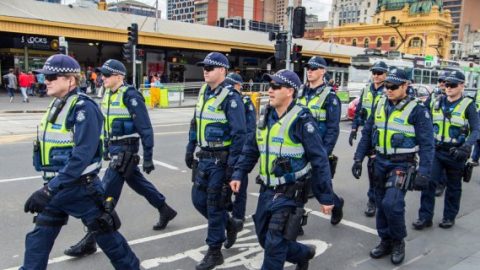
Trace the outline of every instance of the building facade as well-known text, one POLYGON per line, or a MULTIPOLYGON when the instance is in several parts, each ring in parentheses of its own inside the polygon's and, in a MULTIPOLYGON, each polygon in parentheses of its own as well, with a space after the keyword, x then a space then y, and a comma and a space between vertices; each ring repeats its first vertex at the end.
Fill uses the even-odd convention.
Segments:
POLYGON ((193 23, 195 22, 195 7, 194 0, 167 0, 167 19, 169 20, 173 20, 186 22, 193 23))
POLYGON ((423 56, 428 55, 437 56, 441 58, 448 59, 450 54, 451 33, 453 29, 453 25, 451 21, 451 15, 449 10, 442 10, 441 5, 434 1, 421 1, 410 4, 403 2, 401 6, 397 5, 388 6, 387 4, 392 3, 398 4, 398 1, 393 1, 382 0, 383 5, 372 19, 372 24, 352 23, 333 28, 331 27, 324 29, 324 35, 323 39, 326 41, 365 48, 375 48, 387 51, 396 50, 404 53, 423 56))
POLYGON ((476 0, 443 0, 443 5, 444 9, 450 10, 454 26, 454 30, 452 36, 452 40, 463 41, 464 35, 464 30, 467 24, 470 29, 480 29, 480 17, 478 14, 480 10, 480 1, 476 0))
MULTIPOLYGON (((157 12, 156 8, 143 3, 143 2, 136 1, 132 0, 126 0, 128 1, 113 2, 108 4, 107 10, 110 11, 131 14, 149 17, 156 17, 157 15, 156 11, 157 12)), ((158 15, 159 19, 161 17, 160 10, 158 10, 158 15)))
POLYGON ((354 23, 371 23, 374 15, 377 9, 378 0, 332 0, 331 10, 329 16, 329 27, 337 27, 345 24, 354 23))

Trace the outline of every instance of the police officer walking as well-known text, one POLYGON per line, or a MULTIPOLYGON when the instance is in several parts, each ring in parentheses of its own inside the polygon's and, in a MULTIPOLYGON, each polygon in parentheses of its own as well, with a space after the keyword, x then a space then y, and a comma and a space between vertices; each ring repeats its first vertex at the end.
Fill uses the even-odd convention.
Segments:
POLYGON ((227 180, 231 178, 234 166, 237 161, 246 138, 246 131, 245 108, 240 94, 230 85, 225 82, 229 62, 226 56, 217 52, 212 52, 207 55, 203 61, 198 63, 202 67, 206 84, 201 87, 194 115, 189 133, 189 142, 187 146, 185 159, 187 167, 194 168, 194 181, 192 189, 192 199, 194 206, 208 221, 208 233, 206 241, 209 248, 204 258, 196 267, 197 270, 213 269, 214 267, 223 263, 223 256, 221 252, 221 246, 226 241, 225 230, 227 230, 227 247, 234 244, 237 234, 237 228, 228 216, 225 206, 225 202, 230 194, 227 180), (198 166, 195 170, 194 155, 197 144, 201 149, 195 154, 199 159, 198 166))
POLYGON ((252 170, 260 157, 260 174, 257 178, 257 182, 261 185, 257 208, 253 218, 258 239, 261 246, 265 249, 262 270, 269 270, 283 269, 285 261, 297 264, 296 270, 303 270, 308 269, 309 262, 315 255, 315 247, 295 242, 305 214, 303 206, 308 199, 308 191, 312 186, 315 196, 321 205, 321 211, 326 214, 331 214, 333 207, 333 194, 327 156, 316 121, 308 109, 298 104, 294 99, 301 85, 300 79, 294 72, 287 70, 281 70, 273 75, 264 74, 264 80, 270 82, 269 95, 269 106, 260 115, 257 127, 256 138, 250 137, 244 148, 237 164, 230 184, 233 191, 238 192, 246 175, 252 170))
MULTIPOLYGON (((118 201, 125 181, 133 190, 147 199, 149 203, 159 211, 160 217, 158 223, 153 226, 153 230, 163 230, 167 225, 177 214, 165 201, 165 197, 157 190, 155 186, 144 177, 137 165, 140 159, 138 154, 140 138, 143 146, 143 171, 148 174, 155 169, 152 161, 154 141, 153 130, 143 97, 135 88, 124 84, 124 79, 126 75, 126 67, 118 60, 110 59, 105 62, 102 67, 97 69, 101 73, 104 86, 108 90, 105 94, 101 105, 103 114, 105 118, 104 129, 104 145, 105 149, 104 156, 105 160, 111 160, 108 168, 103 178, 103 184, 107 195, 118 201)), ((64 251, 66 255, 78 257, 94 253, 96 249, 93 232, 89 232, 80 242, 64 251)))
MULTIPOLYGON (((472 155, 472 159, 471 163, 473 166, 477 166, 479 165, 480 151, 480 136, 475 143, 472 155)), ((478 113, 480 119, 480 89, 479 87, 475 96, 475 101, 477 108, 478 113)))
POLYGON ((47 94, 55 98, 41 122, 38 138, 34 145, 34 164, 36 169, 43 172, 47 182, 45 186, 32 194, 25 203, 25 212, 39 213, 34 220, 36 224, 35 229, 27 235, 24 263, 21 269, 46 269, 49 255, 55 240, 63 225, 67 223, 69 215, 81 219, 88 229, 96 234, 95 239, 108 257, 115 269, 139 269, 139 261, 121 234, 117 231, 120 226, 120 221, 112 206, 112 198, 105 199, 103 187, 97 175, 101 165, 102 144, 100 139, 103 120, 102 114, 96 103, 87 96, 79 92, 80 68, 78 62, 69 56, 57 54, 48 58, 42 69, 35 71, 45 75, 45 83, 47 87, 47 94))
POLYGON ((434 149, 433 144, 433 130, 429 112, 425 106, 407 94, 408 80, 406 71, 392 67, 386 78, 384 86, 386 90, 386 95, 381 97, 368 119, 362 132, 362 136, 354 156, 354 164, 352 168, 352 172, 355 178, 360 179, 362 168, 362 161, 372 148, 375 148, 374 177, 375 184, 374 189, 377 209, 376 218, 376 227, 381 240, 380 244, 370 251, 370 256, 376 259, 391 254, 391 262, 396 265, 403 262, 405 255, 405 243, 403 239, 407 236, 405 222, 405 203, 404 198, 407 190, 412 188, 410 183, 414 181, 413 188, 417 190, 425 189, 428 185, 434 149), (416 152, 421 158, 416 173, 416 152))
MULTIPOLYGON (((246 183, 240 187, 241 188, 238 193, 235 193, 235 199, 231 205, 231 209, 228 210, 232 212, 232 217, 230 220, 237 229, 228 231, 227 232, 235 233, 241 231, 243 228, 243 224, 245 220, 245 215, 247 198, 248 176, 249 175, 245 175, 245 179, 242 180, 242 183, 246 183)), ((255 136, 256 122, 256 112, 253 103, 248 95, 243 95, 242 98, 246 113, 245 117, 246 119, 247 141, 251 136, 255 136)), ((241 75, 232 72, 227 75, 225 82, 231 85, 237 91, 241 94, 243 81, 241 75)), ((227 240, 224 245, 226 248, 230 248, 234 244, 229 241, 234 237, 227 237, 227 240)))
MULTIPOLYGON (((452 71, 445 80, 445 96, 440 96, 435 100, 432 110, 435 144, 435 154, 432 169, 432 180, 427 190, 422 191, 421 202, 418 220, 412 224, 415 229, 422 230, 423 228, 432 226, 432 220, 434 212, 435 196, 435 189, 438 181, 445 171, 446 177, 446 185, 444 209, 442 222, 438 225, 442 228, 449 228, 453 226, 460 207, 460 203, 462 187, 462 176, 464 176, 465 163, 469 157, 473 145, 478 139, 480 132, 480 121, 476 109, 475 103, 472 98, 463 96, 464 84, 465 78, 463 73, 459 71, 452 71)), ((470 179, 463 179, 467 181, 470 179)))
MULTIPOLYGON (((341 107, 341 103, 338 97, 333 90, 332 87, 327 85, 328 81, 324 79, 327 63, 322 57, 316 56, 311 57, 306 65, 308 83, 303 86, 303 91, 298 98, 298 102, 308 108, 316 120, 323 144, 329 158, 330 169, 332 180, 335 173, 338 157, 333 154, 333 150, 338 139, 340 129, 341 107)), ((344 202, 343 198, 339 197, 334 192, 334 208, 331 217, 331 224, 336 225, 343 219, 343 208, 344 202)))
MULTIPOLYGON (((353 119, 349 140, 349 144, 353 147, 353 140, 356 140, 357 136, 358 128, 363 125, 371 115, 374 108, 385 91, 384 84, 388 70, 388 66, 382 61, 377 61, 371 68, 372 77, 371 78, 372 83, 363 88, 356 108, 354 120, 353 119)), ((364 213, 367 217, 371 217, 375 216, 376 210, 374 188, 374 178, 373 171, 375 155, 375 150, 373 147, 367 154, 368 158, 367 167, 369 182, 369 188, 367 194, 368 198, 367 207, 364 213)))

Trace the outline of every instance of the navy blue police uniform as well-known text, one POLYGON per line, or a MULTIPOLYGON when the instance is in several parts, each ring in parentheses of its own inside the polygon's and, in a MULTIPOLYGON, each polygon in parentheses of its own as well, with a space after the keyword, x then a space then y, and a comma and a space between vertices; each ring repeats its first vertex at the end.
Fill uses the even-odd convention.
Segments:
MULTIPOLYGON (((315 249, 310 246, 297 242, 296 237, 300 227, 303 207, 299 205, 299 199, 304 204, 307 198, 305 194, 311 185, 314 195, 322 205, 333 205, 333 193, 327 155, 323 145, 317 123, 308 109, 298 104, 294 100, 289 106, 284 115, 278 115, 274 109, 267 109, 264 114, 260 116, 257 128, 257 137, 250 137, 243 150, 242 155, 235 167, 235 171, 232 178, 240 180, 253 169, 259 158, 261 159, 260 168, 266 166, 267 170, 260 170, 260 174, 257 178, 257 183, 261 184, 260 193, 256 211, 253 217, 257 236, 260 244, 265 249, 262 270, 283 269, 285 261, 297 264, 297 269, 307 269, 309 260, 315 256, 315 249), (290 167, 289 173, 282 174, 281 166, 273 166, 278 168, 271 168, 275 174, 273 178, 264 160, 269 161, 269 155, 275 155, 277 160, 286 158, 289 162, 278 162, 290 167), (278 123, 284 124, 286 131, 280 131, 267 137, 267 142, 263 141, 261 133, 279 130, 278 123), (297 148, 285 147, 279 153, 278 149, 282 146, 269 144, 269 139, 278 143, 290 141, 297 148), (286 228, 290 216, 298 218, 297 222, 291 222, 297 226, 286 228), (307 183, 307 177, 311 183, 307 183), (291 156, 288 151, 292 151, 291 156)), ((274 75, 266 75, 263 79, 294 88, 297 92, 301 83, 296 74, 287 70, 280 70, 274 75)))
MULTIPOLYGON (((100 140, 103 121, 103 117, 97 104, 87 96, 83 94, 77 88, 71 91, 63 98, 58 98, 53 101, 41 123, 41 131, 35 147, 34 162, 36 169, 51 174, 54 178, 49 178, 47 184, 40 190, 34 193, 25 204, 25 211, 40 213, 35 217, 36 228, 26 236, 26 248, 23 269, 46 269, 50 252, 62 226, 67 223, 69 215, 79 218, 90 230, 96 233, 95 239, 110 260, 115 269, 139 269, 139 261, 128 245, 127 241, 123 237, 117 230, 120 225, 118 217, 114 210, 106 208, 104 190, 97 174, 101 166, 101 157, 102 145, 100 140)), ((47 60, 43 68, 35 72, 50 76, 65 74, 80 73, 80 66, 73 58, 63 55, 54 55, 47 60)))
MULTIPOLYGON (((316 120, 322 141, 330 162, 330 171, 333 179, 338 158, 333 153, 334 148, 338 139, 340 130, 341 104, 340 100, 331 87, 327 85, 326 81, 321 85, 312 89, 309 84, 305 84, 298 98, 298 102, 310 109, 312 114, 316 120)), ((331 222, 334 226, 339 223, 343 217, 343 210, 344 200, 335 193, 334 194, 334 207, 331 218, 331 222)), ((321 57, 317 56, 311 57, 306 65, 307 69, 326 69, 327 62, 321 57)))
MULTIPOLYGON (((391 262, 399 265, 405 257, 405 246, 404 239, 407 235, 405 223, 405 203, 404 198, 407 190, 411 188, 409 181, 414 183, 413 188, 419 190, 424 188, 428 184, 434 150, 433 141, 433 129, 429 112, 425 106, 409 96, 394 104, 384 96, 379 101, 368 119, 362 132, 362 137, 357 147, 354 157, 355 162, 352 171, 355 177, 360 177, 362 161, 372 148, 375 148, 376 155, 374 165, 374 173, 375 185, 374 189, 377 209, 376 218, 376 225, 378 234, 381 239, 381 243, 369 253, 371 257, 378 258, 391 253, 391 262), (416 152, 420 159, 414 180, 412 179, 415 174, 416 160, 416 152)), ((386 82, 395 85, 401 85, 409 81, 404 71, 393 67, 387 76, 386 82)))
MULTIPOLYGON (((225 205, 225 201, 230 194, 228 183, 245 141, 246 132, 245 108, 240 94, 224 81, 213 90, 207 83, 201 88, 197 105, 189 132, 189 141, 186 148, 186 161, 187 167, 192 168, 193 164, 193 154, 198 145, 201 149, 195 154, 199 159, 198 166, 195 170, 191 195, 194 207, 208 220, 208 229, 206 241, 209 249, 203 260, 196 266, 196 270, 211 269, 217 265, 223 263, 223 257, 220 250, 222 245, 226 239, 225 233, 227 229, 227 235, 231 231, 230 235, 236 239, 235 227, 228 226, 228 214, 225 205)), ((198 64, 206 69, 211 67, 229 69, 228 59, 222 54, 213 52, 206 56, 204 60, 198 64)), ((234 239, 230 242, 233 246, 234 239)))
MULTIPOLYGON (((434 213, 435 195, 435 190, 442 175, 446 174, 446 188, 445 192, 443 218, 439 226, 443 228, 449 228, 454 225, 456 216, 459 212, 462 188, 462 177, 464 177, 464 171, 466 162, 470 154, 472 147, 478 139, 480 132, 480 121, 476 109, 475 103, 473 99, 469 97, 462 97, 452 102, 448 100, 446 94, 437 98, 432 108, 432 112, 435 137, 435 154, 432 167, 432 180, 428 188, 422 192, 421 201, 421 206, 419 210, 419 219, 413 225, 421 229, 424 227, 431 226, 434 213)), ((453 84, 462 84, 465 80, 464 74, 458 71, 453 71, 446 79, 446 85, 453 84)))
MULTIPOLYGON (((356 135, 360 126, 363 126, 373 111, 376 104, 385 91, 383 83, 377 88, 375 88, 375 84, 372 83, 362 90, 359 101, 356 108, 354 120, 352 122, 351 132, 349 140, 350 145, 353 145, 353 140, 356 139, 356 135)), ((367 164, 367 170, 369 182, 369 188, 367 192, 368 201, 367 208, 364 212, 366 216, 371 217, 375 216, 376 208, 375 202, 373 169, 375 156, 374 149, 372 149, 367 155, 368 159, 367 164)), ((387 73, 388 71, 388 67, 384 61, 378 61, 372 66, 371 70, 372 74, 376 72, 387 73)))

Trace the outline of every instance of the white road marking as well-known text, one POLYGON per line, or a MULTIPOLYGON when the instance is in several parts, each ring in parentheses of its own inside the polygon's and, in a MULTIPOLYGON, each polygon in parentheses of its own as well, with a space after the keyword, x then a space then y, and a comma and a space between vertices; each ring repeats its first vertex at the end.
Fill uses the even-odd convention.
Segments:
POLYGON ((181 134, 185 134, 189 132, 190 131, 176 131, 174 132, 158 132, 153 134, 156 135, 166 135, 181 134))
POLYGON ((40 178, 43 176, 31 176, 27 177, 22 177, 16 178, 4 179, 0 180, 0 183, 12 182, 16 181, 20 181, 34 179, 40 178))
POLYGON ((183 126, 191 124, 189 123, 174 123, 172 124, 162 124, 152 125, 152 127, 163 127, 178 126, 183 126))

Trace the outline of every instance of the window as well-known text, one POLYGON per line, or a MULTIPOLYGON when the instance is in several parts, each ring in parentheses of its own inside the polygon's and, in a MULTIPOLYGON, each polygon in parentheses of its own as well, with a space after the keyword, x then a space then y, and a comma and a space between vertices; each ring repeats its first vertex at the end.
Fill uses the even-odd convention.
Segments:
POLYGON ((422 39, 418 37, 415 37, 411 39, 409 43, 409 47, 415 48, 419 48, 423 46, 423 41, 422 39))
POLYGON ((364 41, 364 48, 368 48, 369 46, 369 38, 365 38, 364 41))
POLYGON ((353 39, 352 42, 352 46, 356 47, 357 45, 357 39, 353 39))
POLYGON ((439 39, 439 43, 438 44, 439 48, 443 48, 444 46, 444 40, 443 39, 439 39))
POLYGON ((377 38, 376 47, 379 48, 382 46, 382 39, 381 38, 377 38))
POLYGON ((364 15, 368 14, 367 13, 367 10, 364 10, 364 15))
POLYGON ((390 22, 393 23, 397 22, 396 21, 396 17, 394 16, 392 17, 391 18, 390 22))
POLYGON ((395 47, 396 46, 396 42, 394 37, 391 37, 390 40, 390 47, 395 47))
POLYGON ((367 5, 368 8, 370 8, 370 2, 368 2, 367 5))

